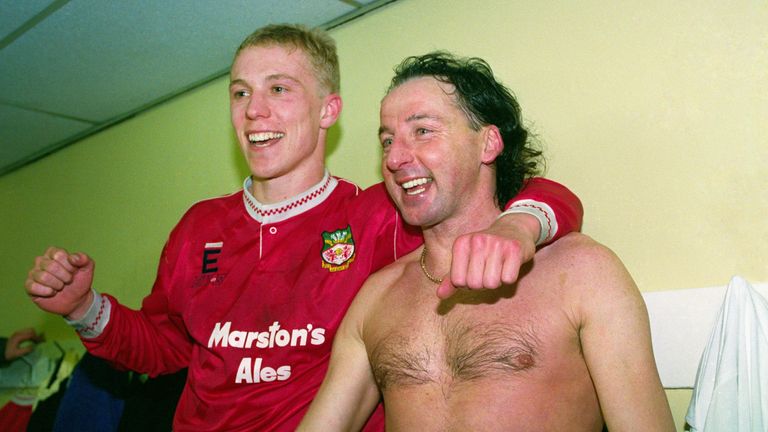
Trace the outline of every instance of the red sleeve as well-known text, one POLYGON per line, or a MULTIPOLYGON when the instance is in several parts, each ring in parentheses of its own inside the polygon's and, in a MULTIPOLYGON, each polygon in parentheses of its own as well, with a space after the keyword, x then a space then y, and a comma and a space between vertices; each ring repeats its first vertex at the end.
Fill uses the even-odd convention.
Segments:
POLYGON ((522 190, 507 203, 506 209, 515 206, 534 207, 543 214, 546 219, 549 231, 545 245, 571 232, 580 231, 583 218, 583 208, 581 202, 577 196, 562 184, 540 177, 534 177, 526 181, 522 190))
MULTIPOLYGON (((108 322, 102 333, 94 338, 81 338, 85 346, 93 355, 106 359, 119 368, 145 373, 151 376, 175 372, 188 366, 192 347, 192 343, 186 331, 181 315, 172 310, 170 289, 173 285, 173 269, 178 251, 170 245, 170 239, 162 253, 156 279, 151 293, 143 300, 141 311, 134 310, 120 304, 114 297, 102 294, 110 304, 111 308, 108 322)), ((171 239, 175 238, 173 231, 171 239)))
POLYGON ((358 205, 362 204, 360 212, 364 219, 364 224, 367 230, 374 230, 376 238, 376 252, 374 258, 374 268, 377 270, 408 254, 423 244, 421 228, 406 224, 389 196, 383 183, 378 183, 364 190, 358 198, 358 205))

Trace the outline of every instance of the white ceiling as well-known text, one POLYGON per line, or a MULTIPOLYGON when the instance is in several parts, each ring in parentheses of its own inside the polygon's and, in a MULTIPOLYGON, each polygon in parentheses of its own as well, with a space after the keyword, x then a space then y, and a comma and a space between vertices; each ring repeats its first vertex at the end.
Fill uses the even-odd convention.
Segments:
POLYGON ((328 29, 395 0, 44 0, 11 0, 0 2, 0 177, 89 135, 112 125, 168 99, 227 73, 234 51, 241 41, 256 28, 269 23, 301 23, 328 29))

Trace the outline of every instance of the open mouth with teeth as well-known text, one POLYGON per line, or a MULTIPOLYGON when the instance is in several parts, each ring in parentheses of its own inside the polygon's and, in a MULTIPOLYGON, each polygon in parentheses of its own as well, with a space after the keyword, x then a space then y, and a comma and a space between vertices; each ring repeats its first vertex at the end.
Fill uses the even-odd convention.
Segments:
POLYGON ((247 135, 249 143, 257 147, 265 147, 270 145, 285 135, 284 133, 274 132, 259 132, 257 133, 251 133, 247 135))
POLYGON ((401 186, 405 191, 407 195, 416 195, 422 193, 426 190, 426 184, 431 183, 433 180, 427 177, 422 177, 407 181, 401 184, 401 186))

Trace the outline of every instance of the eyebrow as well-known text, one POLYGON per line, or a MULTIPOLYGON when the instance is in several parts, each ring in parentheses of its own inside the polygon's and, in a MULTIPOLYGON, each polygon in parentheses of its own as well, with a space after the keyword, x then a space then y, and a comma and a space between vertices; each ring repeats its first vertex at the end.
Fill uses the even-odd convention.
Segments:
POLYGON ((267 76, 267 81, 286 80, 288 80, 297 83, 301 83, 299 80, 290 75, 284 74, 273 74, 267 76))
MULTIPOLYGON (((289 75, 285 74, 274 74, 266 76, 266 81, 273 81, 286 80, 302 85, 300 81, 289 75)), ((231 87, 235 85, 241 85, 248 86, 248 83, 243 79, 238 78, 231 80, 229 86, 231 87)))
POLYGON ((236 85, 242 85, 247 86, 247 84, 244 80, 240 79, 235 79, 230 81, 229 86, 230 88, 236 85))
MULTIPOLYGON (((406 122, 411 122, 419 120, 428 119, 432 120, 441 121, 442 117, 436 115, 424 114, 420 114, 416 113, 418 114, 413 114, 406 118, 406 122)), ((380 125, 378 132, 378 136, 385 132, 390 132, 390 129, 380 125)))

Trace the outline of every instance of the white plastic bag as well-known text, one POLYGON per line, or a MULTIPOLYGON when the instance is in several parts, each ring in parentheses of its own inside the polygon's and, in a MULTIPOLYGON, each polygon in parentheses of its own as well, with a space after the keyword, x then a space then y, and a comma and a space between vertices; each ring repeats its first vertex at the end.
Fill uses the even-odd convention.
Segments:
POLYGON ((686 421, 694 432, 768 432, 768 302, 746 281, 739 277, 734 277, 727 288, 724 301, 700 361, 692 397, 686 417, 686 421))

